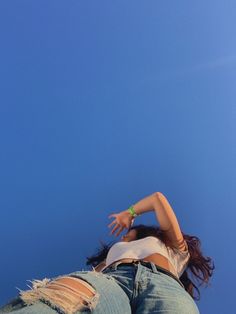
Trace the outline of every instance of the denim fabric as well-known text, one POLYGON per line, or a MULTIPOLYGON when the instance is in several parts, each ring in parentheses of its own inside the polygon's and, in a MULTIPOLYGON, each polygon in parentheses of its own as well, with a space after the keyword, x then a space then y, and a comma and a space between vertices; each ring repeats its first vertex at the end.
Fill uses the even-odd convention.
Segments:
POLYGON ((195 302, 186 290, 175 279, 163 272, 157 270, 154 263, 150 262, 151 265, 151 269, 139 263, 131 265, 120 265, 103 270, 103 273, 108 274, 117 280, 116 281, 125 292, 129 299, 132 313, 139 314, 165 313, 166 314, 200 314, 199 310, 195 302))
MULTIPOLYGON (((78 311, 72 314, 88 313, 101 314, 131 314, 131 310, 128 297, 125 293, 116 282, 114 278, 108 275, 94 271, 77 271, 65 275, 68 276, 74 276, 84 280, 88 283, 94 288, 95 288, 99 295, 98 301, 94 310, 90 311, 87 307, 82 310, 78 311)), ((31 305, 25 305, 18 296, 0 308, 0 314, 6 313, 23 314, 53 314, 57 313, 62 314, 68 314, 59 309, 53 308, 50 304, 46 303, 41 300, 31 305)), ((51 279, 57 279, 63 276, 58 276, 51 279)))
MULTIPOLYGON (((151 267, 149 268, 139 262, 130 265, 124 264, 114 265, 107 268, 101 273, 93 271, 77 271, 66 275, 69 276, 74 276, 85 280, 95 288, 99 295, 98 303, 92 312, 88 309, 77 311, 73 314, 85 313, 104 314, 150 314, 154 313, 169 314, 200 314, 198 308, 191 296, 186 291, 175 279, 163 272, 158 270, 153 263, 150 262, 151 267)), ((59 313, 61 312, 40 301, 32 305, 23 306, 18 298, 14 299, 15 305, 13 305, 13 302, 0 308, 0 313, 27 314, 48 314, 59 313)))

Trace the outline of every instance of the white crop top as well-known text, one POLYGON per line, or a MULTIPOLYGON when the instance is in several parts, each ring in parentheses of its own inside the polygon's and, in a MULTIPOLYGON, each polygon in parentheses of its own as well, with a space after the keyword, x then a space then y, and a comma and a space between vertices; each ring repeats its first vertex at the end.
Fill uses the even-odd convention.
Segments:
MULTIPOLYGON (((106 265, 101 270, 101 271, 116 261, 125 258, 143 259, 149 255, 156 253, 158 253, 166 257, 173 266, 175 270, 175 275, 179 278, 184 271, 188 261, 190 257, 189 251, 182 251, 176 250, 176 252, 168 247, 159 239, 153 236, 149 236, 141 239, 128 242, 121 241, 113 244, 108 253, 106 259, 106 265)), ((187 244, 185 240, 186 246, 187 244)))

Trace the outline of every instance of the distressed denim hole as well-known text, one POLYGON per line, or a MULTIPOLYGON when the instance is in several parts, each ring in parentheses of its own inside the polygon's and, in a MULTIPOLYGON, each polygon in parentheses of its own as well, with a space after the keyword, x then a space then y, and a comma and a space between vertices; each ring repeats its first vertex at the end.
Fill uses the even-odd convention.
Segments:
MULTIPOLYGON (((34 304, 39 301, 43 302, 59 312, 61 314, 74 314, 78 311, 84 311, 88 310, 92 311, 96 306, 100 295, 95 290, 92 286, 87 283, 84 285, 88 288, 94 293, 93 296, 88 296, 83 292, 78 289, 75 289, 69 285, 62 284, 56 280, 51 280, 46 278, 42 280, 32 280, 32 286, 31 290, 24 291, 19 289, 20 291, 20 297, 26 305, 30 305, 34 304)), ((83 278, 79 282, 84 281, 83 278)))

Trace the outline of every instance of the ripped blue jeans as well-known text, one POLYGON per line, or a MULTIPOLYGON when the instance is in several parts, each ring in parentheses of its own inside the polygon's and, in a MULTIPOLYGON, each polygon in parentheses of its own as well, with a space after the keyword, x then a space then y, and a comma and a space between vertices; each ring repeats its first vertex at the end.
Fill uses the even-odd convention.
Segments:
POLYGON ((76 314, 83 313, 106 314, 151 314, 155 313, 176 314, 200 314, 197 305, 189 294, 179 282, 164 272, 160 267, 159 271, 151 261, 149 267, 139 261, 131 264, 115 264, 99 273, 94 270, 90 271, 78 271, 68 274, 50 279, 38 280, 33 280, 33 290, 21 291, 21 296, 14 299, 3 307, 0 307, 0 314, 6 313, 23 314, 76 314), (56 279, 66 277, 83 280, 92 294, 89 298, 86 294, 75 295, 63 293, 54 294, 55 290, 47 288, 50 283, 56 283, 56 279))

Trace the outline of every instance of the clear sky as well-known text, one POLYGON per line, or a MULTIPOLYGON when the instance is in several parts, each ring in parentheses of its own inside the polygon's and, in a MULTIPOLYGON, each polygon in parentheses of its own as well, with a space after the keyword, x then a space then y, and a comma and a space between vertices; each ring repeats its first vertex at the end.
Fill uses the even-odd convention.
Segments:
MULTIPOLYGON (((99 239, 107 242, 119 240, 113 236, 109 236, 108 215, 128 208, 131 204, 156 191, 162 192, 169 200, 185 233, 198 236, 201 241, 203 254, 212 258, 216 267, 209 288, 200 288, 201 300, 197 302, 201 314, 235 313, 235 249, 235 215, 233 188, 235 181, 235 106, 236 52, 235 30, 236 10, 235 1, 176 1, 140 0, 98 1, 24 0, 18 1, 0 0, 0 181, 1 189, 0 206, 1 210, 0 247, 0 305, 19 293, 16 288, 27 289, 27 280, 48 278, 86 268, 86 257, 94 253, 99 246, 99 239)), ((136 223, 157 224, 154 213, 150 212, 136 219, 136 223)))

